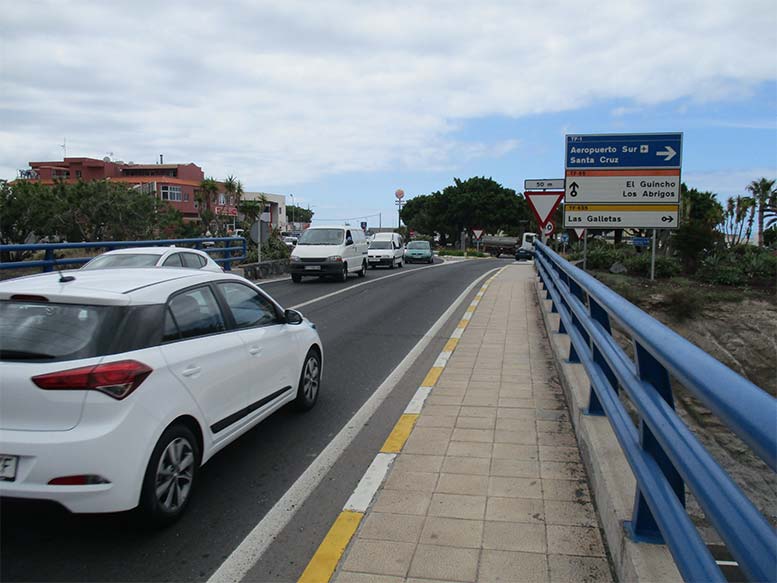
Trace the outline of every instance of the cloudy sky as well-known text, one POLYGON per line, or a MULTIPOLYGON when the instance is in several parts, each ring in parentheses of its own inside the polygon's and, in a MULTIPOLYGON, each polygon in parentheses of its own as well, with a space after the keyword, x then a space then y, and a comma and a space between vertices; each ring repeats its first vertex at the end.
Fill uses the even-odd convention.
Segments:
POLYGON ((292 194, 324 220, 382 213, 383 224, 396 220, 392 194, 400 186, 411 196, 440 189, 457 177, 486 175, 520 191, 525 178, 563 177, 564 133, 683 131, 684 135, 683 178, 691 185, 725 194, 740 194, 752 178, 777 176, 777 3, 773 0, 606 0, 356 1, 197 2, 0 0, 0 178, 11 178, 31 160, 61 160, 64 137, 69 155, 151 163, 163 152, 166 162, 194 162, 216 178, 236 174, 248 189, 292 194))

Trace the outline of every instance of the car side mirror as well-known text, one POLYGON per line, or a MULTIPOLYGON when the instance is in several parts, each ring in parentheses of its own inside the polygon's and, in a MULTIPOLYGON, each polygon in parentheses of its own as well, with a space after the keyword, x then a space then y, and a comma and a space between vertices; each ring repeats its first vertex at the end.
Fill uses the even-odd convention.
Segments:
POLYGON ((284 315, 286 323, 292 325, 298 325, 303 322, 303 318, 301 314, 295 310, 291 309, 287 309, 284 311, 284 315))

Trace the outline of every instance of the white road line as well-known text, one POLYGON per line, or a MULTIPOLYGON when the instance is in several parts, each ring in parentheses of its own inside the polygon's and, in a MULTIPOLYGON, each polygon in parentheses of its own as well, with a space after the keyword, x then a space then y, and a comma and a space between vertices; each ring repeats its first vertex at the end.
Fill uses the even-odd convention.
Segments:
POLYGON ((453 338, 460 339, 463 333, 463 329, 461 328, 456 328, 451 335, 450 338, 453 338))
POLYGON ((317 302, 358 288, 363 286, 394 277, 419 272, 426 269, 437 268, 444 266, 451 265, 450 263, 441 263, 404 271, 402 271, 389 275, 378 278, 370 279, 361 283, 346 287, 336 291, 290 307, 295 310, 310 305, 317 302))
POLYGON ((447 364, 448 361, 452 354, 453 353, 449 351, 441 352, 432 367, 439 367, 444 368, 447 364))
POLYGON ((348 510, 360 512, 366 512, 375 494, 382 483, 389 469, 397 454, 393 453, 378 453, 372 462, 343 508, 343 510, 348 510))
POLYGON ((241 581, 248 571, 258 562, 262 555, 287 524, 368 421, 448 320, 479 282, 501 268, 497 267, 484 273, 467 286, 456 300, 452 303, 362 406, 262 519, 214 573, 209 579, 208 583, 241 581))
POLYGON ((404 414, 420 414, 422 408, 426 399, 432 390, 432 387, 422 387, 424 386, 418 388, 415 394, 405 409, 404 414))

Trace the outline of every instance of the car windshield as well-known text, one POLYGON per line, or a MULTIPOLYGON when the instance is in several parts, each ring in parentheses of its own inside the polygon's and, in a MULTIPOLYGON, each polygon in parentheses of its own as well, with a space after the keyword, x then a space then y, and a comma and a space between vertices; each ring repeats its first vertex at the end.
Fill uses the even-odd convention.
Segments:
POLYGON ((413 241, 415 242, 410 242, 407 247, 409 249, 420 249, 427 250, 430 248, 430 244, 428 242, 424 241, 413 241))
POLYGON ((343 243, 344 237, 344 231, 341 229, 309 229, 302 234, 297 243, 297 245, 338 245, 343 243))
POLYGON ((372 243, 371 241, 369 248, 372 249, 391 249, 392 247, 391 242, 387 241, 373 241, 372 243))
POLYGON ((92 357, 98 354, 98 335, 110 313, 118 308, 102 306, 30 302, 4 301, 0 304, 0 360, 24 360, 33 359, 60 360, 92 357))
POLYGON ((148 253, 142 254, 128 254, 102 255, 95 258, 81 268, 87 270, 113 268, 132 268, 151 267, 155 266, 162 254, 154 254, 148 253))

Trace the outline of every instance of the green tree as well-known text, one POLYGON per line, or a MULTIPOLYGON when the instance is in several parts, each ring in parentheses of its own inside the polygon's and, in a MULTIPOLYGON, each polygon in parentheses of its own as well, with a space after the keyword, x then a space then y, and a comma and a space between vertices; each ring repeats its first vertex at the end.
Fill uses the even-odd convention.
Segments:
POLYGON ((205 230, 208 230, 215 217, 213 210, 219 190, 219 184, 213 177, 208 177, 201 182, 199 188, 195 193, 195 199, 198 201, 200 218, 205 230))
POLYGON ((753 198, 744 196, 728 197, 723 217, 724 217, 723 228, 727 238, 727 244, 732 247, 739 245, 745 242, 749 239, 755 215, 756 205, 753 198))
POLYGON ((761 179, 752 181, 746 188, 753 196, 754 202, 757 207, 757 242, 758 246, 764 246, 764 241, 763 234, 765 226, 765 220, 768 208, 773 205, 774 198, 777 193, 777 189, 775 189, 775 180, 767 180, 764 176, 761 179))
POLYGON ((530 213, 525 199, 513 190, 504 187, 491 178, 475 177, 463 181, 455 177, 454 183, 440 191, 416 197, 408 201, 402 211, 401 217, 407 226, 419 232, 428 234, 439 233, 443 244, 449 238, 456 241, 464 229, 481 228, 488 233, 504 231, 510 234, 518 234, 522 226, 530 220, 530 213))
POLYGON ((695 273, 701 261, 708 255, 714 251, 715 247, 721 243, 723 236, 716 227, 723 221, 724 211, 715 194, 707 191, 701 192, 695 189, 689 189, 683 182, 681 186, 682 214, 679 225, 673 236, 673 244, 683 264, 686 273, 695 273))
MULTIPOLYGON (((53 218, 60 209, 50 189, 38 183, 25 181, 16 181, 13 185, 5 181, 0 181, 0 244, 19 244, 39 242, 43 238, 57 235, 53 227, 53 218)), ((1 261, 18 261, 31 254, 31 252, 3 252, 1 261)))
POLYGON ((290 222, 311 223, 314 211, 291 204, 287 204, 286 209, 286 214, 287 218, 290 222))

